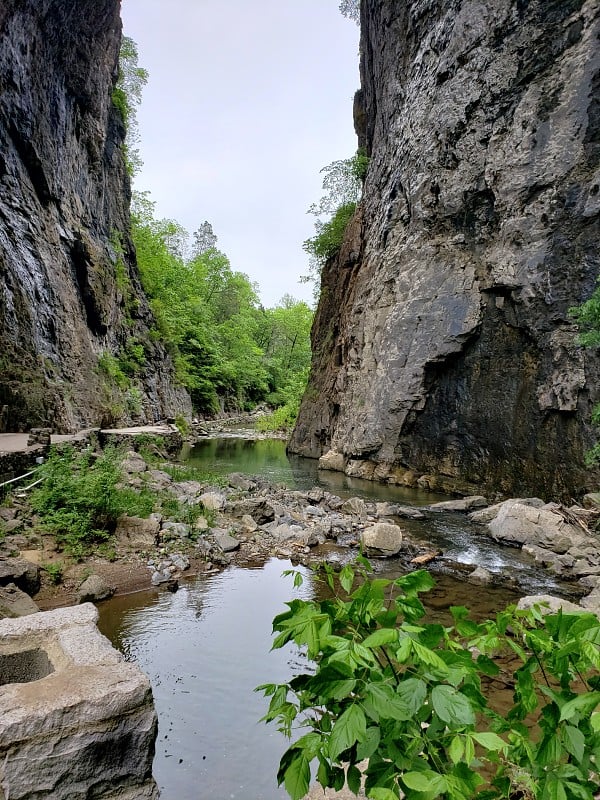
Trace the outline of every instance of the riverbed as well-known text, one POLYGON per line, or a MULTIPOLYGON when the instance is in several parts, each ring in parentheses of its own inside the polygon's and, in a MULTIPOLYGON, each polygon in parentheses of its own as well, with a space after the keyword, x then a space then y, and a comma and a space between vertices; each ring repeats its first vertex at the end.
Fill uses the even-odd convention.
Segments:
MULTIPOLYGON (((292 648, 270 652, 272 620, 294 596, 312 597, 320 591, 311 572, 301 567, 306 580, 301 590, 294 590, 291 579, 281 575, 291 564, 275 557, 255 569, 230 567, 221 572, 184 581, 176 594, 157 590, 119 597, 100 605, 100 627, 127 659, 134 659, 150 677, 160 722, 154 772, 164 800, 278 800, 288 795, 275 784, 278 762, 287 742, 272 724, 260 723, 268 702, 253 689, 261 683, 286 681, 302 663, 302 656, 292 648)), ((401 520, 412 539, 442 549, 448 562, 470 569, 475 564, 511 578, 500 588, 478 588, 445 574, 436 575, 437 587, 427 598, 429 614, 445 622, 449 605, 468 605, 479 618, 486 617, 528 592, 557 587, 516 549, 496 547, 460 514, 429 514, 425 521, 401 520)), ((318 485, 343 497, 358 496, 370 500, 397 502, 422 507, 447 497, 354 479, 336 473, 318 471, 316 461, 286 457, 284 442, 229 437, 204 441, 185 456, 188 462, 214 474, 225 475, 234 472, 260 475, 273 483, 304 491, 318 485)), ((393 559, 377 562, 378 573, 396 578, 399 567, 393 559)))

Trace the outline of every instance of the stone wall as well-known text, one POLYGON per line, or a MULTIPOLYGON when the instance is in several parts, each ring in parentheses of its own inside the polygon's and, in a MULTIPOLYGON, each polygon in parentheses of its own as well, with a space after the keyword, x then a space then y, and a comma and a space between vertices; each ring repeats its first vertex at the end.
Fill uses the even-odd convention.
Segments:
POLYGON ((570 496, 594 479, 583 468, 583 454, 596 436, 588 420, 597 396, 599 362, 595 352, 579 349, 568 309, 591 296, 599 272, 600 152, 600 12, 597 0, 455 0, 451 2, 364 0, 362 4, 361 88, 355 103, 356 132, 371 158, 362 202, 340 253, 323 271, 321 297, 313 331, 314 357, 311 378, 289 449, 315 458, 331 449, 353 473, 410 482, 425 474, 438 475, 446 488, 478 485, 508 493, 570 496))

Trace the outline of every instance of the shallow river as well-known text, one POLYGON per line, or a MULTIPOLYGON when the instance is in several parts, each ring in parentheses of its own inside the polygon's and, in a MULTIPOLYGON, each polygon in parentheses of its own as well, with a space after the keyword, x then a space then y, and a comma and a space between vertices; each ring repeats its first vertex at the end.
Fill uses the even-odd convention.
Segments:
MULTIPOLYGON (((150 678, 160 721, 154 770, 163 800, 277 800, 288 795, 276 787, 276 768, 287 742, 273 726, 258 721, 267 709, 266 699, 252 690, 261 683, 285 681, 301 663, 301 657, 294 649, 270 652, 272 619, 293 596, 313 596, 317 590, 309 573, 301 590, 293 590, 291 579, 280 576, 291 564, 274 558, 260 569, 229 568, 218 574, 185 581, 176 594, 156 590, 114 599, 100 605, 100 628, 128 658, 136 661, 150 678)), ((188 455, 190 461, 214 473, 240 472, 263 475, 273 482, 304 490, 318 484, 337 494, 423 505, 442 499, 431 494, 350 479, 335 473, 317 473, 314 460, 286 459, 284 442, 265 440, 255 442, 226 438, 205 441, 188 455)), ((480 564, 491 570, 519 576, 520 583, 531 592, 550 586, 515 549, 494 547, 459 515, 437 515, 424 522, 401 521, 413 537, 440 547, 450 558, 464 564, 480 564)), ((431 614, 443 618, 449 605, 468 604, 479 617, 487 616, 515 599, 524 591, 480 589, 443 575, 437 577, 438 587, 427 597, 431 614)), ((383 574, 395 577, 393 560, 379 566, 383 574)))

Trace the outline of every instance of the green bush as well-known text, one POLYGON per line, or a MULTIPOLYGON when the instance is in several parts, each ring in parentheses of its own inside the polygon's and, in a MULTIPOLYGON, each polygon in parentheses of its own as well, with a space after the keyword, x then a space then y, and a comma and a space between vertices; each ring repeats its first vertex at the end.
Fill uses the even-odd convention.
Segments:
POLYGON ((50 581, 53 585, 57 585, 61 583, 63 579, 63 570, 64 568, 62 562, 49 562, 41 565, 43 570, 47 573, 50 581))
POLYGON ((357 795, 364 774, 366 795, 373 800, 431 800, 435 798, 493 800, 592 800, 597 789, 600 761, 600 621, 593 613, 542 615, 539 609, 519 612, 512 606, 484 623, 473 622, 466 607, 452 607, 453 625, 423 622, 424 609, 418 595, 435 585, 430 575, 422 570, 394 580, 370 579, 346 565, 337 580, 329 566, 324 575, 334 597, 319 601, 293 600, 274 621, 275 649, 292 641, 304 649, 314 665, 284 684, 267 684, 258 688, 271 698, 265 721, 277 720, 288 737, 295 726, 308 730, 284 752, 277 777, 294 800, 299 800, 309 790, 311 762, 318 762, 317 779, 323 787, 341 788, 346 784, 357 795), (499 674, 498 659, 512 658, 510 682, 514 693, 510 709, 495 709, 485 693, 491 679, 499 674))
POLYGON ((330 220, 323 222, 318 221, 315 226, 317 231, 316 235, 306 240, 303 244, 303 249, 319 263, 323 264, 338 253, 342 244, 347 226, 355 211, 356 207, 355 201, 341 204, 334 213, 330 220))
POLYGON ((79 452, 70 446, 60 450, 53 450, 38 472, 43 483, 32 493, 30 503, 40 518, 40 526, 54 534, 58 545, 75 558, 82 557, 98 544, 107 541, 113 533, 118 516, 125 513, 137 516, 148 516, 153 509, 154 499, 149 492, 138 492, 117 486, 122 478, 121 466, 122 452, 114 447, 107 447, 99 456, 89 451, 79 452))

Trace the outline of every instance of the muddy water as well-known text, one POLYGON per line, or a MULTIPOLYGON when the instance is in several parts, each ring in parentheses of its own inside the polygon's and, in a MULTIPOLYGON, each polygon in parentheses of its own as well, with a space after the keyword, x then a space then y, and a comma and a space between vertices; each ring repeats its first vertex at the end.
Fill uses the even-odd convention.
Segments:
MULTIPOLYGON (((301 590, 294 590, 290 579, 280 577, 290 563, 274 558, 259 569, 228 568, 221 573, 184 582, 177 594, 157 590, 114 599, 101 605, 100 628, 128 658, 136 661, 151 679, 160 723, 154 770, 164 800, 277 800, 288 796, 276 786, 277 765, 287 742, 274 726, 259 722, 267 707, 263 695, 252 691, 260 683, 285 681, 303 665, 301 655, 293 649, 270 652, 272 619, 294 595, 310 597, 317 589, 309 573, 301 590)), ((508 579, 502 589, 478 588, 446 575, 437 575, 437 587, 426 597, 431 617, 447 622, 449 605, 468 605, 479 619, 489 616, 527 591, 546 589, 550 583, 515 550, 495 547, 460 515, 431 515, 425 522, 402 521, 412 538, 443 549, 447 558, 464 565, 479 564, 517 579, 521 589, 511 589, 508 579)), ((357 495, 367 498, 424 505, 441 498, 424 493, 353 480, 335 473, 317 473, 315 461, 286 458, 283 442, 230 439, 209 440, 193 450, 189 458, 204 469, 225 474, 235 471, 261 475, 291 488, 307 489, 317 484, 342 496, 357 495)), ((388 577, 396 577, 394 561, 378 561, 377 572, 388 577)))

